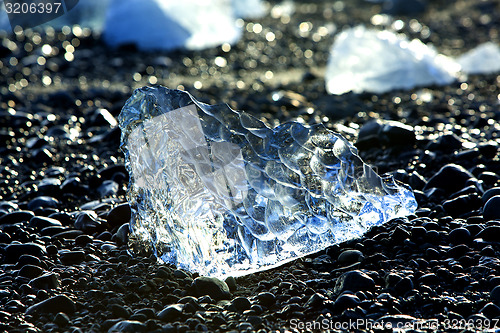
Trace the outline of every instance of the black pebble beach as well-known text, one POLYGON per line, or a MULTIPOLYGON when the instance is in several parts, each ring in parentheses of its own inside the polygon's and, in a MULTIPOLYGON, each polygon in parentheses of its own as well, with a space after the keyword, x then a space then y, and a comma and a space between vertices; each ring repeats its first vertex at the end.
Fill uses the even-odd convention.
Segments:
POLYGON ((328 95, 325 90, 324 73, 333 39, 342 29, 362 24, 373 27, 373 16, 391 12, 401 33, 434 45, 440 53, 455 57, 486 41, 500 42, 500 2, 494 0, 468 1, 464 0, 400 1, 400 7, 389 9, 378 3, 363 1, 297 1, 293 15, 284 14, 277 9, 280 1, 267 1, 268 14, 262 18, 242 20, 244 34, 235 46, 224 45, 202 51, 141 52, 130 46, 110 50, 95 32, 77 27, 43 31, 21 30, 0 36, 0 332, 229 332, 391 331, 391 327, 406 327, 408 331, 474 331, 500 328, 500 75, 470 75, 445 86, 431 86, 379 94, 328 95), (248 111, 272 126, 291 119, 324 124, 355 143, 361 157, 381 174, 390 172, 413 188, 419 207, 414 215, 393 220, 372 229, 361 238, 337 245, 271 270, 223 281, 179 270, 146 253, 130 254, 128 244, 130 209, 125 198, 128 178, 115 119, 135 88, 154 84, 187 90, 200 100, 212 104, 226 102, 234 109, 248 111))

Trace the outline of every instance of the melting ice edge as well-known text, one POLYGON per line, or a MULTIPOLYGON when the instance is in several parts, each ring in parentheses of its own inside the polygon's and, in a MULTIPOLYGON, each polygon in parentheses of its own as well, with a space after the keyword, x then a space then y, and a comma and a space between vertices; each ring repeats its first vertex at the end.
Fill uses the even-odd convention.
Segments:
POLYGON ((297 122, 288 122, 272 129, 248 113, 233 111, 225 104, 212 106, 198 102, 187 92, 156 86, 137 89, 122 109, 119 119, 122 136, 121 143, 130 177, 127 197, 132 210, 131 235, 164 262, 173 264, 180 268, 210 276, 223 277, 229 275, 237 276, 282 264, 287 261, 319 251, 331 245, 362 236, 370 227, 381 224, 393 218, 413 214, 418 205, 410 188, 388 176, 380 177, 359 158, 356 148, 343 137, 321 125, 306 126, 297 122))

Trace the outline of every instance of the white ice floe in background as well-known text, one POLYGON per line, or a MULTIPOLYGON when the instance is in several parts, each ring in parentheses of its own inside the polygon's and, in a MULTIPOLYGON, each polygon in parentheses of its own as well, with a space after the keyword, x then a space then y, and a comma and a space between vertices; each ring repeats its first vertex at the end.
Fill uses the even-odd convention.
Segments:
POLYGON ((422 86, 436 84, 449 84, 455 80, 460 67, 454 60, 443 55, 438 54, 436 50, 426 45, 419 40, 411 41, 392 32, 369 30, 362 25, 342 32, 336 38, 331 53, 326 72, 326 83, 327 91, 332 94, 340 94, 352 91, 358 93, 365 91, 376 93, 383 93, 395 89, 409 89, 416 86, 422 86))
POLYGON ((494 73, 500 71, 500 47, 494 43, 488 42, 480 45, 459 57, 457 61, 461 66, 462 72, 469 74, 483 74, 494 73))
POLYGON ((163 0, 112 0, 107 12, 104 30, 104 39, 109 46, 118 46, 124 44, 136 44, 139 49, 146 50, 169 49, 184 47, 191 49, 202 49, 226 43, 235 43, 241 36, 241 29, 236 26, 236 20, 230 2, 222 0, 185 0, 181 1, 163 0))
MULTIPOLYGON (((225 43, 233 44, 238 41, 242 33, 241 27, 237 26, 236 22, 237 18, 257 18, 263 16, 266 10, 261 0, 117 0, 81 0, 75 8, 57 19, 44 24, 59 29, 66 25, 79 25, 102 33, 107 44, 114 47, 125 44, 136 44, 141 50, 167 50, 177 48, 184 48, 196 50, 212 47, 225 43)), ((0 30, 10 31, 11 29, 6 12, 2 11, 0 18, 0 30)))
POLYGON ((386 30, 382 31, 370 30, 361 25, 341 32, 336 38, 332 48, 325 76, 327 91, 331 94, 342 94, 351 91, 358 93, 364 92, 383 93, 396 89, 409 89, 420 86, 439 85, 449 84, 458 78, 459 74, 485 74, 500 71, 500 48, 493 43, 487 43, 480 45, 456 59, 440 54, 431 46, 425 44, 417 39, 410 41, 405 37, 386 30))

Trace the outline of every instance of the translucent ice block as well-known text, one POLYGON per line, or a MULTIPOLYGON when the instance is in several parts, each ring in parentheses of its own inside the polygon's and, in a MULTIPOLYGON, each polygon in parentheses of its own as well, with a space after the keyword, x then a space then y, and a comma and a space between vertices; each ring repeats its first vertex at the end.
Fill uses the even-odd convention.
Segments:
POLYGON ((266 127, 261 121, 247 113, 234 111, 224 104, 212 106, 198 102, 189 93, 158 86, 138 89, 126 103, 119 117, 122 134, 122 145, 130 178, 128 196, 133 216, 131 224, 132 234, 144 247, 152 249, 158 258, 181 268, 211 276, 240 275, 276 265, 323 249, 331 245, 361 236, 372 226, 381 224, 393 218, 413 214, 417 205, 411 189, 388 176, 380 177, 360 159, 355 148, 345 138, 321 125, 305 126, 296 122, 285 123, 273 129, 266 127))

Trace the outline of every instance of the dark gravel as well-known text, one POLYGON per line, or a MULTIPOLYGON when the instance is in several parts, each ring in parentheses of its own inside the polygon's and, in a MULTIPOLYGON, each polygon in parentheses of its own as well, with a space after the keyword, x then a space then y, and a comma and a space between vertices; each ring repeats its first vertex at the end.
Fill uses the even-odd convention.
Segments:
POLYGON ((230 49, 226 46, 195 52, 182 51, 142 53, 130 48, 108 50, 97 35, 83 29, 35 32, 28 30, 1 37, 0 55, 0 332, 73 332, 312 331, 314 323, 344 323, 363 319, 360 329, 374 330, 382 323, 419 323, 422 331, 434 331, 430 324, 438 322, 440 331, 473 331, 491 327, 500 316, 500 198, 499 165, 500 75, 472 75, 446 86, 435 86, 378 95, 364 94, 327 95, 324 86, 324 71, 335 33, 363 22, 370 26, 373 15, 393 12, 404 24, 400 32, 433 44, 440 52, 454 57, 489 39, 499 44, 500 3, 496 1, 393 1, 394 7, 362 1, 301 1, 291 16, 280 16, 274 0, 269 2, 270 16, 244 22, 244 38, 230 49), (146 249, 128 248, 130 210, 125 196, 128 177, 119 147, 120 133, 114 120, 134 88, 154 83, 188 90, 199 99, 210 103, 227 102, 234 108, 251 112, 271 125, 296 118, 307 123, 323 122, 357 144, 361 157, 381 173, 390 172, 413 187, 420 208, 413 216, 395 219, 370 230, 365 236, 267 271, 224 281, 198 276, 157 262, 146 249), (214 63, 217 56, 228 60, 223 68, 214 63), (53 47, 49 55, 41 52, 43 44, 53 47))

